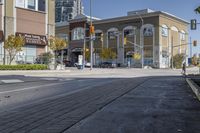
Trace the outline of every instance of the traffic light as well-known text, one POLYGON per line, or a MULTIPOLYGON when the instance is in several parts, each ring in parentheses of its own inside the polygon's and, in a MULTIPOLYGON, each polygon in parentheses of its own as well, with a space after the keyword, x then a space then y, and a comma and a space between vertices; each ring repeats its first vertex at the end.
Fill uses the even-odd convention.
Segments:
POLYGON ((197 20, 196 19, 192 19, 190 25, 191 23, 191 30, 196 30, 197 28, 197 20))
POLYGON ((124 37, 124 45, 128 44, 127 43, 127 37, 124 37))
POLYGON ((95 30, 93 25, 91 25, 90 28, 90 35, 94 35, 95 34, 95 30))
POLYGON ((193 42, 193 46, 196 47, 197 45, 197 40, 194 40, 193 42))

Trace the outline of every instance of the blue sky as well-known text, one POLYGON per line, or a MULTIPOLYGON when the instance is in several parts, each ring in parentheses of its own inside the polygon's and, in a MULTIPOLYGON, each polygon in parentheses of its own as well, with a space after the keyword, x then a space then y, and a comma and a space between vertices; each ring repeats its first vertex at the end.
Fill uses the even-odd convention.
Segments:
MULTIPOLYGON (((129 10, 130 11, 144 9, 148 8, 152 9, 156 11, 163 11, 167 12, 184 19, 189 22, 190 22, 191 19, 197 19, 197 22, 200 23, 200 15, 195 13, 194 10, 196 7, 200 6, 200 0, 92 0, 92 11, 93 16, 103 19, 105 18, 109 18, 121 16, 125 16, 129 10)), ((199 23, 197 31, 189 31, 189 34, 192 38, 192 40, 198 40, 198 47, 193 48, 193 53, 200 53, 200 25, 199 23)), ((90 7, 90 0, 83 0, 85 14, 89 15, 90 7)))

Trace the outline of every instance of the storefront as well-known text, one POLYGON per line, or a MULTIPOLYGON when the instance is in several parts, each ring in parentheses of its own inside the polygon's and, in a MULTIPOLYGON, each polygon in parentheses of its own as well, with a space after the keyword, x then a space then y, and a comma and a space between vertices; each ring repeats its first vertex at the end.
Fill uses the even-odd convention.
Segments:
POLYGON ((28 63, 34 63, 36 58, 43 53, 45 53, 45 51, 47 44, 47 40, 46 36, 41 35, 37 35, 24 33, 16 33, 17 36, 21 36, 24 37, 25 41, 25 44, 21 52, 19 53, 18 54, 16 58, 18 58, 15 60, 20 61, 22 61, 28 63))

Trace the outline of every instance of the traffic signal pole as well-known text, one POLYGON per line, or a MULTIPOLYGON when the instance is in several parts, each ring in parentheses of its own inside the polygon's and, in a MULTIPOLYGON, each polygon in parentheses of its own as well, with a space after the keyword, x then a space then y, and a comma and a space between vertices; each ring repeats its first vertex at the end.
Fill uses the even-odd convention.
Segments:
MULTIPOLYGON (((93 68, 93 35, 94 34, 90 33, 90 70, 94 69, 93 68)), ((90 27, 91 29, 93 25, 92 24, 92 0, 90 0, 90 27)))

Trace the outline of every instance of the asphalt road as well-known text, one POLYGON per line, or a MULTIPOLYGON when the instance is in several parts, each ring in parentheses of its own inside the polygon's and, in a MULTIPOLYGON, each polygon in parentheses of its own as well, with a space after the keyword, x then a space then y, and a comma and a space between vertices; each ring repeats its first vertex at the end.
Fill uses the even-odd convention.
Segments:
POLYGON ((108 79, 104 79, 76 78, 38 78, 32 77, 14 76, 17 78, 13 78, 13 76, 2 76, 0 79, 7 79, 7 81, 9 81, 15 79, 21 79, 19 80, 24 82, 14 83, 4 83, 0 84, 0 112, 5 111, 26 105, 40 101, 53 98, 60 97, 63 95, 67 95, 75 93, 79 91, 80 91, 92 88, 99 85, 104 85, 112 82, 114 79, 110 78, 108 81, 108 79))
MULTIPOLYGON (((186 133, 200 133, 200 103, 193 94, 191 90, 187 85, 183 77, 179 76, 157 76, 143 76, 120 78, 120 75, 116 74, 118 78, 105 77, 99 78, 83 78, 71 77, 59 78, 25 77, 21 76, 18 80, 23 82, 13 83, 5 83, 16 78, 15 76, 1 76, 0 81, 2 81, 0 85, 0 133, 23 133, 27 132, 40 133, 148 133, 175 133, 179 132, 186 133)), ((149 71, 147 75, 151 75, 149 71)))

